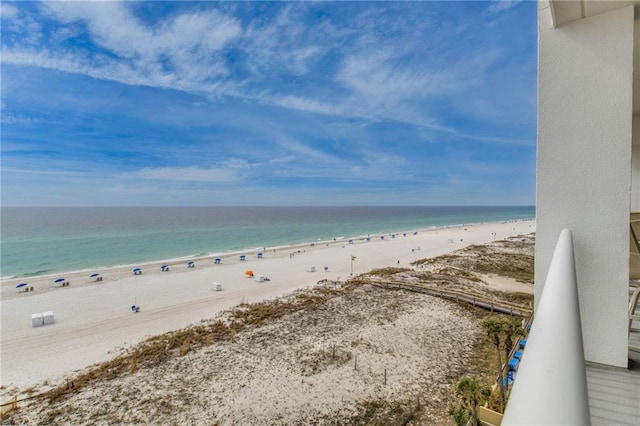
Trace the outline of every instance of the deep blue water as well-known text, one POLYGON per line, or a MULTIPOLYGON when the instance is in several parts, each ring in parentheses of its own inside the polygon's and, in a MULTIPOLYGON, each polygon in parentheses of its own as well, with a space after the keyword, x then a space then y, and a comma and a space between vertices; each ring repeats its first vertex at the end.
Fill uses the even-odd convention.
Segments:
POLYGON ((0 237, 1 248, 0 277, 23 277, 103 267, 238 251, 259 247, 272 247, 344 237, 356 237, 361 235, 409 231, 467 223, 490 222, 535 217, 535 208, 531 206, 518 207, 102 207, 96 208, 72 207, 2 207, 0 237))

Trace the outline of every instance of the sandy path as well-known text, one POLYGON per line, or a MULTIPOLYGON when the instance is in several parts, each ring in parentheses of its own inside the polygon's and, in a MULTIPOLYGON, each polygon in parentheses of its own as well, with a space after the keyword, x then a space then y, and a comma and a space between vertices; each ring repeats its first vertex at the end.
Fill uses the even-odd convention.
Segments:
POLYGON ((159 265, 145 265, 143 275, 133 276, 130 267, 100 271, 104 278, 101 283, 89 282, 88 273, 65 275, 71 286, 55 289, 51 285, 55 277, 42 277, 28 281, 36 289, 29 293, 15 293, 16 280, 2 281, 1 306, 1 386, 25 387, 39 384, 45 380, 57 381, 70 373, 110 358, 114 350, 136 343, 146 337, 187 326, 243 302, 252 302, 272 298, 313 285, 323 278, 344 280, 350 275, 351 255, 355 256, 354 275, 378 268, 400 265, 406 267, 414 260, 443 254, 471 244, 478 244, 497 239, 521 233, 529 233, 535 230, 535 221, 482 224, 420 232, 416 235, 409 231, 404 238, 401 232, 395 239, 388 235, 383 240, 374 236, 369 243, 358 239, 352 244, 343 241, 279 249, 275 254, 269 248, 262 259, 257 259, 254 253, 247 253, 247 261, 239 262, 236 256, 224 258, 222 265, 214 265, 212 259, 196 260, 197 267, 189 270, 182 264, 172 265, 170 272, 159 272, 159 265), (37 328, 30 327, 30 314, 48 310, 55 312, 55 324, 37 328), (259 283, 243 276, 247 268, 268 276, 272 281, 259 283), (223 292, 212 291, 212 282, 222 282, 223 292), (134 301, 143 309, 135 315, 129 310, 134 301), (315 266, 318 272, 306 272, 310 266, 315 266))

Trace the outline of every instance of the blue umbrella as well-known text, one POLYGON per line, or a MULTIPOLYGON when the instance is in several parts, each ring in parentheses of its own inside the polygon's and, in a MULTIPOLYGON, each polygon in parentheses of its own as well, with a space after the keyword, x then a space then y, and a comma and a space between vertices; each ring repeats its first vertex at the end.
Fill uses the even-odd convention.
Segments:
POLYGON ((186 265, 190 266, 194 266, 196 264, 192 261, 191 261, 186 265))
POLYGON ((90 277, 90 278, 94 278, 99 276, 101 274, 97 273, 93 273, 95 274, 91 274, 90 277))
POLYGON ((21 283, 17 285, 16 284, 16 288, 21 288, 27 286, 27 283, 21 283))
POLYGON ((59 278, 54 281, 56 283, 64 282, 66 280, 63 278, 59 278))
POLYGON ((133 272, 137 272, 141 271, 141 268, 135 268, 134 267, 133 272))

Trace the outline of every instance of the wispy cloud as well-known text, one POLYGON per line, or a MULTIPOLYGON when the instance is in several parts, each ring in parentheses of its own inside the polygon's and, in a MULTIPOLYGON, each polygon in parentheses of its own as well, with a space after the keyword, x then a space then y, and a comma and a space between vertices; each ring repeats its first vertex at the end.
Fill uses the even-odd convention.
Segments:
POLYGON ((135 176, 145 179, 168 181, 183 181, 217 183, 224 183, 235 182, 239 180, 239 170, 246 170, 249 166, 245 163, 236 163, 234 164, 228 164, 224 165, 219 168, 206 168, 193 166, 185 167, 165 167, 155 168, 147 167, 140 170, 135 176))
MULTIPOLYGON (((3 169, 38 176, 52 158, 68 172, 83 174, 87 181, 111 190, 144 184, 147 192, 169 184, 184 195, 190 187, 220 188, 240 183, 262 194, 280 194, 272 199, 287 199, 286 191, 300 186, 347 188, 353 192, 376 186, 381 189, 396 183, 412 194, 444 181, 434 176, 481 176, 482 168, 467 168, 455 154, 459 150, 483 151, 475 163, 517 174, 505 164, 523 164, 514 156, 531 153, 535 142, 535 4, 505 2, 434 2, 412 3, 349 2, 19 2, 2 4, 3 123, 3 169), (506 146, 513 153, 511 158, 491 159, 506 146), (10 150, 21 143, 30 148, 10 150)), ((24 185, 9 176, 9 185, 24 185)))
POLYGON ((489 14, 496 14, 510 9, 516 6, 524 0, 493 0, 490 5, 485 11, 489 14))

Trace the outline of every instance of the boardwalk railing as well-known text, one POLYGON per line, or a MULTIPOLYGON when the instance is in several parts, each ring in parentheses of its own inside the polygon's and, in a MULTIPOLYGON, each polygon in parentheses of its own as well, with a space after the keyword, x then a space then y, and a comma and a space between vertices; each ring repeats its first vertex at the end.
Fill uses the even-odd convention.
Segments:
POLYGON ((563 424, 588 425, 590 420, 581 323, 578 300, 576 275, 571 232, 565 228, 560 234, 552 259, 543 291, 536 309, 533 323, 501 425, 563 424))

